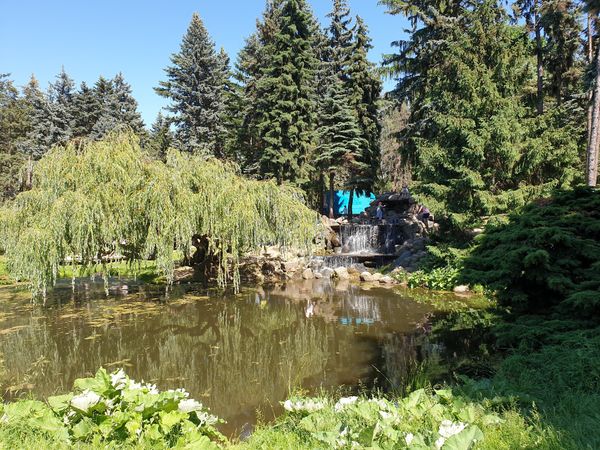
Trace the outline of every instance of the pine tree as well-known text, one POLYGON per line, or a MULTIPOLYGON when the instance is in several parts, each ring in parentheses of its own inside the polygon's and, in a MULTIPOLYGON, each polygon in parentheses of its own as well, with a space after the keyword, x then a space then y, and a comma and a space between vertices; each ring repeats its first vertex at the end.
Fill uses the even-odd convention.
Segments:
POLYGON ((170 125, 161 112, 159 112, 155 121, 151 127, 147 147, 148 152, 155 158, 164 161, 166 160, 166 156, 168 149, 172 146, 173 140, 173 136, 170 129, 170 125))
POLYGON ((65 129, 68 125, 66 114, 66 101, 61 109, 62 116, 57 115, 57 109, 51 100, 50 96, 42 92, 36 79, 32 76, 28 84, 24 89, 25 98, 30 108, 30 126, 26 138, 20 143, 19 148, 25 155, 35 160, 41 158, 53 145, 64 143, 67 137, 66 135, 69 130, 65 129))
POLYGON ((8 74, 0 74, 0 204, 4 200, 15 196, 19 188, 19 180, 24 160, 23 156, 17 150, 19 141, 26 135, 29 124, 28 109, 27 105, 10 79, 8 74))
POLYGON ((264 48, 265 61, 262 61, 261 74, 257 88, 257 126, 262 147, 258 163, 263 177, 274 178, 280 183, 288 181, 300 186, 308 182, 311 170, 310 157, 315 145, 316 101, 314 97, 317 63, 311 32, 314 26, 315 21, 305 0, 286 0, 282 6, 278 29, 271 42, 267 43, 264 48))
POLYGON ((382 87, 381 80, 374 66, 368 59, 368 52, 372 47, 367 27, 361 17, 356 17, 356 23, 355 38, 351 50, 351 58, 349 68, 349 84, 352 98, 351 102, 356 112, 362 137, 366 144, 362 149, 358 158, 363 169, 355 174, 352 184, 359 192, 371 192, 377 177, 380 158, 380 146, 381 128, 378 103, 380 99, 382 87))
POLYGON ((343 82, 336 73, 332 73, 328 90, 320 110, 319 145, 315 161, 320 169, 329 173, 329 216, 333 218, 333 203, 336 173, 342 170, 346 170, 351 181, 354 174, 361 172, 364 168, 360 158, 362 150, 366 147, 366 143, 362 136, 353 110, 346 93, 343 82))
POLYGON ((99 111, 96 121, 92 127, 91 136, 94 139, 101 139, 114 130, 122 128, 130 128, 137 134, 143 133, 144 124, 137 109, 137 103, 132 95, 130 86, 124 79, 123 75, 119 73, 111 81, 101 76, 94 87, 96 101, 99 106, 99 111))
POLYGON ((52 135, 53 144, 64 144, 72 137, 73 115, 73 101, 75 82, 68 76, 63 67, 57 76, 55 82, 50 84, 48 94, 50 105, 53 111, 52 118, 53 122, 52 135))
POLYGON ((172 121, 176 128, 175 135, 179 146, 186 151, 214 154, 218 152, 224 129, 222 124, 223 100, 223 63, 215 51, 215 46, 198 14, 194 13, 186 34, 183 39, 179 53, 173 54, 171 58, 172 65, 165 69, 169 81, 161 81, 155 90, 158 94, 171 100, 171 104, 167 109, 173 114, 172 121))
POLYGON ((82 82, 78 91, 74 96, 73 101, 74 120, 73 127, 73 136, 77 138, 88 138, 92 133, 93 128, 99 118, 101 107, 101 103, 99 102, 94 89, 90 88, 85 82, 82 82))

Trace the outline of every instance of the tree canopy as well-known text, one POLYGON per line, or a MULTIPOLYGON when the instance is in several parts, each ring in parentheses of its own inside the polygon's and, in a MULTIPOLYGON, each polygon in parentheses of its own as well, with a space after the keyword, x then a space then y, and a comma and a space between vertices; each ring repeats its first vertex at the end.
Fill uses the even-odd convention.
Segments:
POLYGON ((160 269, 171 282, 175 263, 173 250, 178 249, 190 255, 192 235, 208 236, 211 251, 218 260, 218 280, 221 286, 231 283, 237 288, 239 281, 237 267, 241 254, 267 245, 296 246, 307 248, 315 234, 316 215, 304 205, 299 191, 270 182, 248 180, 238 176, 233 167, 215 159, 169 151, 166 163, 152 159, 140 147, 139 138, 131 133, 113 134, 103 141, 90 141, 53 148, 37 165, 32 189, 17 196, 15 200, 3 208, 0 215, 0 245, 6 252, 10 271, 16 278, 28 280, 34 293, 43 295, 55 283, 60 265, 69 259, 78 260, 85 266, 98 266, 102 272, 103 255, 122 254, 130 261, 154 256, 160 269))

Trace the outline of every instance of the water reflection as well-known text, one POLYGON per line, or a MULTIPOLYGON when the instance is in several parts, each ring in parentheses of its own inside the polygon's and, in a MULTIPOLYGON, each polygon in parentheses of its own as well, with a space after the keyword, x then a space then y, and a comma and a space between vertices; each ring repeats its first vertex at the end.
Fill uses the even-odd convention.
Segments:
POLYGON ((429 343, 427 325, 431 317, 431 308, 382 288, 366 290, 354 285, 311 280, 266 288, 247 289, 238 295, 222 295, 193 285, 177 287, 166 301, 162 288, 112 281, 106 298, 103 283, 78 282, 73 291, 70 285, 58 286, 46 308, 34 306, 23 296, 10 289, 0 289, 0 351, 4 364, 3 387, 7 398, 30 392, 41 397, 71 390, 74 378, 93 374, 100 365, 111 369, 123 366, 133 378, 156 383, 162 388, 184 387, 228 422, 224 432, 233 433, 255 420, 257 408, 262 410, 266 419, 279 412, 279 403, 295 388, 314 390, 325 388, 372 386, 377 378, 389 386, 401 385, 414 361, 432 357, 442 349, 429 343))

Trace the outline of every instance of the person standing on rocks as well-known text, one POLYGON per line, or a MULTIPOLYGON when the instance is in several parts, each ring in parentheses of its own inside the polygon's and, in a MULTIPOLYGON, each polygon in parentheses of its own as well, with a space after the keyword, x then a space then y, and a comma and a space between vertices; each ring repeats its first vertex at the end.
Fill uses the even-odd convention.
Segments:
POLYGON ((383 221, 384 215, 384 211, 383 206, 381 202, 379 202, 376 211, 376 217, 379 222, 383 221))

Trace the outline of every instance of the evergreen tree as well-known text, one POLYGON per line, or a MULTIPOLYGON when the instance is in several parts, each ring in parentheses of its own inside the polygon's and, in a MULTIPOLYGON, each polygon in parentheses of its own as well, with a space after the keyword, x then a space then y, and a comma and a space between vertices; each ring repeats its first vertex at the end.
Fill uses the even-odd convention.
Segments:
POLYGON ((113 130, 124 127, 132 129, 137 134, 142 134, 144 125, 140 115, 137 109, 137 103, 132 95, 130 86, 124 79, 123 75, 119 73, 111 81, 101 76, 94 87, 96 101, 99 106, 99 112, 97 119, 92 128, 91 135, 92 139, 102 139, 113 130))
POLYGON ((155 121, 151 127, 147 147, 148 152, 155 158, 164 161, 166 160, 166 156, 168 149, 172 146, 173 138, 168 120, 159 112, 155 121))
POLYGON ((329 216, 333 218, 333 202, 335 187, 335 180, 336 172, 343 168, 352 176, 364 170, 363 163, 360 158, 362 150, 366 147, 366 143, 362 136, 352 107, 348 100, 343 82, 337 74, 333 73, 330 79, 331 81, 320 111, 319 144, 315 161, 322 170, 329 173, 329 216))
POLYGON ((26 135, 29 124, 28 109, 27 105, 24 100, 19 95, 18 91, 10 79, 8 74, 0 74, 0 204, 4 200, 13 197, 17 192, 19 188, 19 181, 24 160, 23 156, 17 151, 17 147, 20 140, 26 135))
MULTIPOLYGON (((67 106, 68 103, 64 102, 62 108, 56 108, 49 96, 42 92, 36 79, 33 76, 24 90, 27 101, 30 106, 30 127, 26 137, 19 145, 19 149, 26 155, 35 160, 41 158, 52 146, 66 142, 70 133, 68 128, 67 106), (60 117, 57 113, 58 109, 61 113, 60 117)), ((55 94, 56 99, 60 92, 60 88, 55 94)))
POLYGON ((315 21, 305 0, 286 0, 282 5, 277 30, 272 40, 265 45, 263 52, 265 59, 262 63, 260 78, 257 87, 257 127, 262 148, 258 163, 262 175, 267 178, 274 178, 280 183, 288 181, 301 186, 308 182, 311 170, 310 157, 315 145, 316 101, 314 96, 317 64, 311 31, 314 29, 315 21))
POLYGON ((351 58, 349 68, 349 84, 352 98, 351 102, 356 112, 362 137, 366 144, 361 150, 359 160, 363 169, 355 174, 351 185, 361 192, 371 192, 377 177, 380 158, 380 148, 381 126, 379 116, 379 102, 382 88, 381 79, 374 66, 368 59, 368 52, 372 48, 368 30, 362 19, 357 16, 356 21, 355 39, 351 48, 351 58))
MULTIPOLYGON (((390 0, 391 11, 414 16, 414 30, 409 40, 399 43, 400 53, 389 59, 392 71, 400 78, 395 93, 400 100, 410 102, 411 112, 408 125, 401 135, 403 160, 413 168, 418 191, 432 209, 445 214, 458 226, 468 224, 476 217, 504 211, 524 201, 529 193, 538 192, 546 186, 569 185, 573 180, 579 157, 576 144, 578 137, 569 127, 549 127, 548 132, 538 133, 541 122, 528 119, 536 112, 530 110, 526 97, 536 82, 536 75, 528 69, 530 42, 522 27, 509 25, 505 11, 493 0, 479 0, 473 8, 459 5, 443 5, 428 0, 409 5, 395 0, 390 0)), ((552 117, 544 115, 543 120, 551 121, 552 117)))
POLYGON ((91 135, 94 126, 98 120, 101 108, 101 104, 94 90, 88 86, 85 82, 82 82, 78 91, 74 96, 73 101, 74 120, 73 127, 73 136, 79 138, 85 138, 91 135))
POLYGON ((224 130, 221 116, 224 109, 223 63, 215 51, 215 46, 198 14, 194 13, 186 34, 183 39, 179 53, 173 54, 171 58, 172 65, 165 69, 168 80, 159 82, 159 87, 155 89, 158 94, 171 100, 171 104, 167 109, 173 114, 172 121, 176 128, 175 135, 179 146, 186 151, 213 154, 218 153, 224 130))

